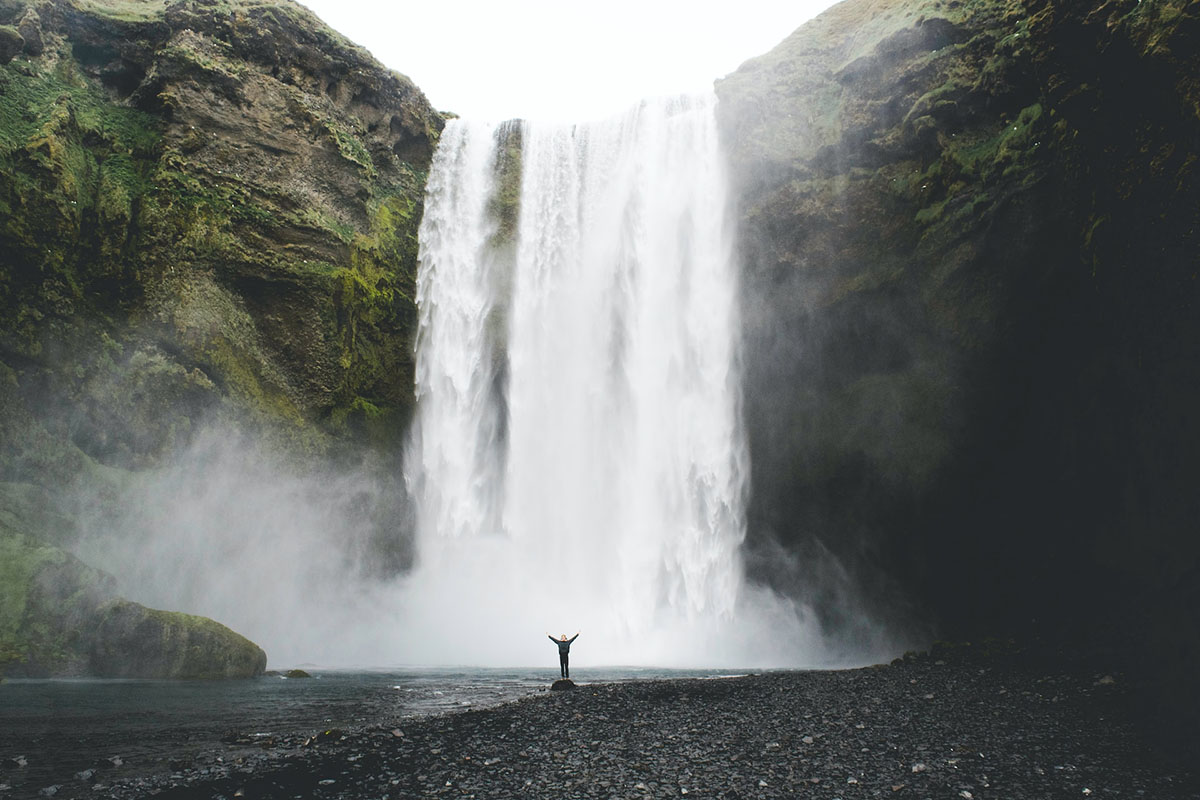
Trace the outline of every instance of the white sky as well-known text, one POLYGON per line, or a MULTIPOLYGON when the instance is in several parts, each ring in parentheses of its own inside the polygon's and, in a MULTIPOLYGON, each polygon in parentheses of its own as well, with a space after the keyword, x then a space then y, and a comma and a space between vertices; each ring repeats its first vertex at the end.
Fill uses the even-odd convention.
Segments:
POLYGON ((768 51, 804 22, 832 4, 833 0, 694 0, 589 0, 300 0, 332 27, 371 51, 383 64, 412 78, 438 110, 453 111, 465 117, 501 120, 510 118, 584 120, 615 113, 644 97, 704 89, 749 58, 768 51))

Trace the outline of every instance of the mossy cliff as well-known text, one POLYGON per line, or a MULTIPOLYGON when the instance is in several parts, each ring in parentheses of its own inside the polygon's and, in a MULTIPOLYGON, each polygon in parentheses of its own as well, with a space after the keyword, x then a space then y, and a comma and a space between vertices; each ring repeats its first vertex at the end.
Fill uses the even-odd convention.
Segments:
MULTIPOLYGON (((779 542, 814 564, 834 560, 880 612, 906 597, 917 614, 958 635, 1047 628, 1119 641, 1195 673, 1200 641, 1200 541, 1193 533, 1200 514, 1200 280, 1200 10, 1180 0, 1118 0, 1080 4, 1040 0, 846 0, 718 84, 722 122, 738 182, 745 265, 746 401, 754 469, 751 531, 760 555, 779 542)), ((803 578, 806 568, 763 557, 759 572, 782 585, 803 578)), ((844 584, 814 578, 808 583, 830 618, 844 584)), ((1171 685, 1179 703, 1200 698, 1191 679, 1171 685)))
MULTIPOLYGON (((217 674, 224 668, 183 656, 226 640, 197 619, 149 612, 86 588, 104 583, 62 550, 73 542, 72 508, 62 489, 81 484, 102 498, 115 499, 133 471, 168 463, 205 424, 248 426, 264 441, 302 459, 355 457, 365 447, 394 445, 406 426, 411 407, 416 243, 426 173, 443 121, 417 88, 288 0, 0 0, 0 465, 0 481, 42 492, 40 504, 61 525, 17 518, 2 541, 28 565, 55 563, 55 583, 86 594, 86 616, 62 596, 62 618, 110 637, 81 648, 36 632, 48 604, 32 617, 9 613, 7 648, 17 647, 30 672, 217 674), (113 661, 111 643, 138 640, 145 651, 123 667, 113 661)), ((31 566, 13 586, 37 586, 46 572, 31 566)), ((0 515, 12 512, 13 492, 0 493, 0 515)))
POLYGON ((324 450, 330 437, 401 430, 410 408, 416 241, 425 176, 442 121, 415 86, 327 28, 293 2, 2 1, 0 21, 17 31, 24 50, 0 69, 0 253, 0 358, 15 370, 25 397, 55 396, 59 402, 37 414, 97 460, 128 466, 151 465, 162 452, 186 439, 201 414, 214 410, 260 421, 288 441, 324 450))

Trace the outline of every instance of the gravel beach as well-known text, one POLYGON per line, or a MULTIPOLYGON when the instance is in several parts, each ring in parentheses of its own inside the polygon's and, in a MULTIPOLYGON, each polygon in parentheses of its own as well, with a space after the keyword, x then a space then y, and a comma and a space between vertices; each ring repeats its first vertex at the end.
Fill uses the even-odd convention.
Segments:
POLYGON ((1154 750, 1134 725, 1124 675, 1049 667, 1009 656, 982 657, 959 651, 908 658, 888 666, 829 672, 778 672, 743 677, 580 685, 575 691, 546 692, 494 708, 409 720, 402 728, 374 727, 316 732, 196 760, 178 772, 97 784, 102 774, 59 785, 53 796, 127 798, 408 798, 431 797, 524 798, 877 798, 1200 798, 1197 776, 1154 750))

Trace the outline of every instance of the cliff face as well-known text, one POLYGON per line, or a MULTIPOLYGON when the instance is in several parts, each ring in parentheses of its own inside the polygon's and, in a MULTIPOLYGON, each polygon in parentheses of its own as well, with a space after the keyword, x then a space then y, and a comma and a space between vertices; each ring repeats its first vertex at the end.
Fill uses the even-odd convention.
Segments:
MULTIPOLYGON (((836 561, 879 610, 904 597, 951 635, 1037 629, 1037 621, 1146 646, 1147 662, 1168 653, 1179 675, 1194 667, 1200 621, 1200 542, 1193 534, 1200 507, 1200 424, 1192 410, 1200 406, 1200 179, 1200 16, 1193 2, 911 1, 846 0, 718 84, 723 124, 740 187, 745 273, 747 405, 754 470, 751 530, 760 553, 779 543, 818 562, 836 561)), ((804 577, 802 565, 789 574, 761 560, 760 573, 782 585, 804 577)), ((817 582, 818 599, 834 617, 832 589, 817 582)), ((1171 688, 1195 701, 1191 678, 1171 688)))
POLYGON ((97 461, 141 467, 186 437, 201 414, 217 409, 279 426, 284 436, 322 446, 324 434, 343 435, 349 427, 399 430, 411 405, 411 346, 416 240, 425 175, 442 121, 416 87, 340 37, 299 6, 285 2, 7 2, 0 2, 0 22, 15 30, 23 50, 0 69, 4 111, 0 126, 0 248, 5 260, 0 287, 0 357, 13 368, 26 397, 55 396, 57 408, 37 415, 97 461))
POLYGON ((9 576, 10 600, 0 615, 0 665, 26 674, 219 675, 259 672, 262 651, 211 621, 144 609, 117 599, 111 580, 68 555, 76 536, 70 487, 85 485, 112 509, 135 471, 167 463, 207 423, 250 425, 261 439, 305 457, 354 455, 363 443, 393 444, 404 430, 411 404, 416 242, 425 177, 443 121, 409 79, 387 70, 295 3, 210 0, 0 0, 0 521, 0 545, 24 566, 9 576), (43 511, 31 515, 18 499, 31 497, 43 511))

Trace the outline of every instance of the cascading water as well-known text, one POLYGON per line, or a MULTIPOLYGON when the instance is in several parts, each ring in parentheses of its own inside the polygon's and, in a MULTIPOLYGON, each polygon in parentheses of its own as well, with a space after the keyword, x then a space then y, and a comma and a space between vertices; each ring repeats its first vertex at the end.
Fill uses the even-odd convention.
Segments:
POLYGON ((576 647, 597 663, 692 665, 795 663, 818 650, 812 630, 795 608, 744 587, 739 558, 748 463, 738 410, 736 288, 726 190, 711 97, 644 102, 622 117, 583 126, 523 124, 520 214, 514 249, 499 242, 492 210, 500 131, 494 126, 457 120, 448 123, 432 167, 420 247, 417 422, 407 467, 418 515, 418 565, 408 584, 406 646, 430 662, 520 664, 554 660, 541 631, 587 634, 576 647))

